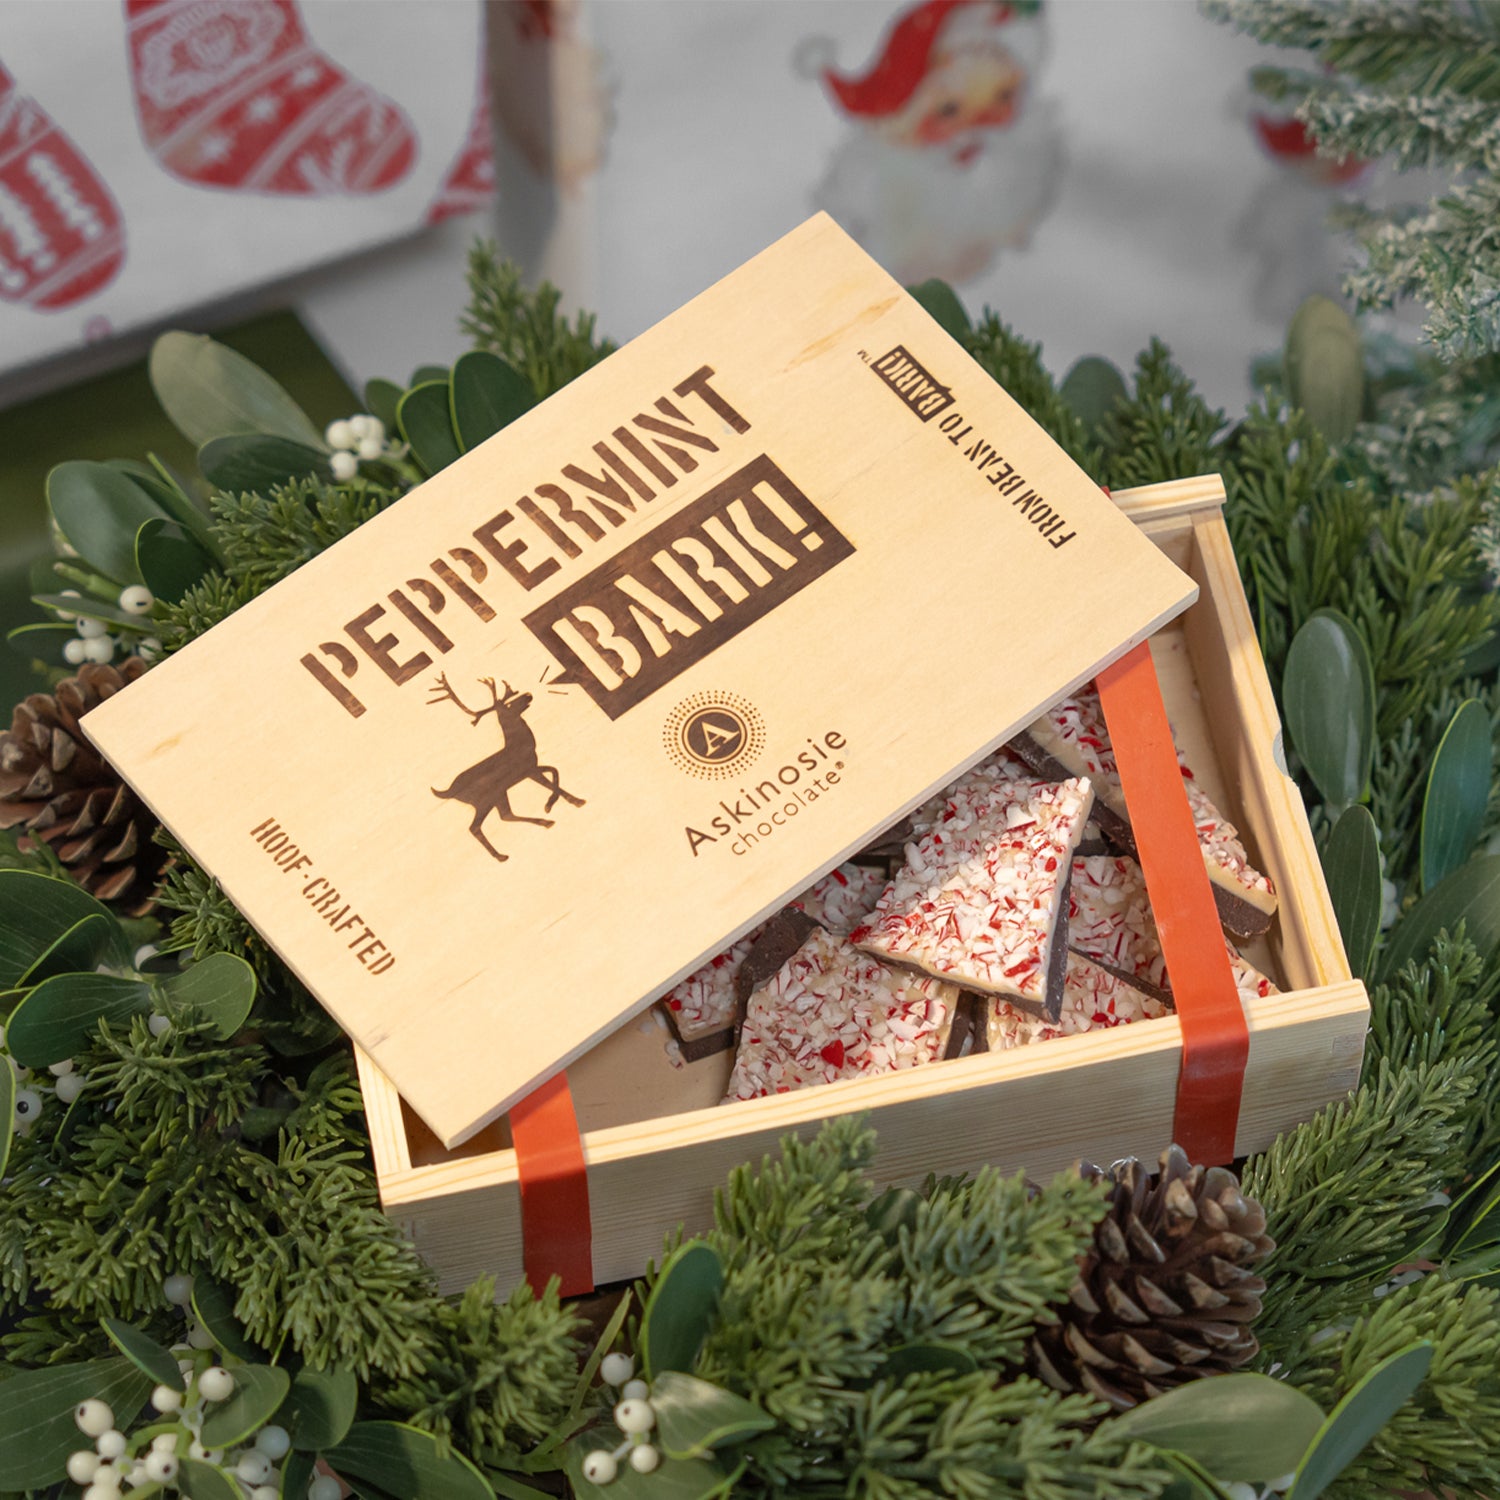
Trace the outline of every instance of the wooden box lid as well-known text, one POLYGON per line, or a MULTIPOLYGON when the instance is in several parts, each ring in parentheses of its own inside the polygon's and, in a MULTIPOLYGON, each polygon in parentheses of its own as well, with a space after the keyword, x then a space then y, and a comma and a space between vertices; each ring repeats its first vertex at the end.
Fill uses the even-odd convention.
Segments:
POLYGON ((948 335, 825 215, 805 224, 88 715, 88 734, 446 1143, 458 1143, 1194 599, 1197 589, 948 335))

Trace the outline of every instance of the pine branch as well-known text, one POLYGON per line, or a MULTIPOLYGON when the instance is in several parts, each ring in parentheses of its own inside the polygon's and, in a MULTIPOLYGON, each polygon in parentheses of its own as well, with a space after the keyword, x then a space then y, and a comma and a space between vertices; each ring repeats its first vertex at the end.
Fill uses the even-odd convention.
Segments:
POLYGON ((571 324, 558 311, 562 293, 545 281, 532 292, 523 287, 519 267, 500 259, 496 245, 482 241, 471 248, 468 265, 469 304, 459 326, 477 347, 501 356, 525 375, 540 398, 549 396, 614 351, 615 344, 596 336, 594 314, 579 312, 571 324))
POLYGON ((1115 489, 1156 483, 1215 470, 1215 445, 1225 424, 1224 412, 1209 407, 1172 359, 1169 349, 1155 338, 1139 357, 1134 373, 1135 388, 1128 398, 1119 402, 1104 416, 1098 430, 1105 453, 1103 480, 1115 489))

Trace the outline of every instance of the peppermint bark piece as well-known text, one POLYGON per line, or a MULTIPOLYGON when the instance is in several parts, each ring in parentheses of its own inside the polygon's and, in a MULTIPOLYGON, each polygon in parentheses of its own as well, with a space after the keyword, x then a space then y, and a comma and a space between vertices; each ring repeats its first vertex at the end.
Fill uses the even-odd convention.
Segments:
POLYGON ((955 986, 886 965, 854 948, 844 939, 818 929, 749 1000, 725 1102, 747 1100, 812 1085, 886 1073, 939 1060, 945 1057, 960 996, 955 986))
MULTIPOLYGON (((1054 777, 1087 775, 1096 791, 1095 817, 1106 836, 1128 855, 1137 854, 1135 839, 1097 690, 1091 684, 1056 704, 1011 741, 1011 748, 1040 774, 1054 777)), ((1212 803, 1179 751, 1178 758, 1222 926, 1237 939, 1246 940, 1264 934, 1275 914, 1277 899, 1271 880, 1251 865, 1236 829, 1212 803)))
POLYGON ((1167 1006, 1158 998, 1081 955, 1070 951, 1067 957, 1063 1004, 1055 1021, 1036 1016, 998 999, 992 1002, 987 1029, 988 1047, 993 1052, 1092 1030, 1109 1028, 1167 1014, 1167 1006))
MULTIPOLYGON (((1170 998, 1170 982, 1155 920, 1150 908, 1144 875, 1136 861, 1126 856, 1075 858, 1072 873, 1068 935, 1069 947, 1100 965, 1124 977, 1162 999, 1170 998)), ((1280 993, 1272 980, 1254 967, 1226 939, 1225 944, 1240 997, 1246 999, 1280 993)))
POLYGON ((768 924, 760 924, 675 986, 658 1003, 686 1062, 695 1062, 733 1047, 740 1006, 735 987, 736 974, 768 924))
POLYGON ((849 940, 866 951, 982 993, 1000 996, 1057 1020, 1063 1000, 1068 884, 1073 855, 1089 814, 1093 796, 1087 780, 1070 779, 1058 784, 971 774, 957 783, 943 806, 930 814, 927 831, 907 847, 906 863, 882 895, 869 921, 851 934, 849 940))

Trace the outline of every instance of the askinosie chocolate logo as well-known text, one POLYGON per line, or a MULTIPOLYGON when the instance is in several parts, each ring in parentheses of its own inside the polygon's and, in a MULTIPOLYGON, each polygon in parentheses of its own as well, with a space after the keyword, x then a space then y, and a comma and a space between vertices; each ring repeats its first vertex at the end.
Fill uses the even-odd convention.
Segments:
POLYGON ((764 720, 753 704, 739 695, 713 690, 695 693, 672 709, 663 727, 663 744, 669 759, 681 770, 702 779, 720 779, 743 774, 765 746, 764 720))
POLYGON ((848 751, 845 736, 834 729, 805 738, 803 747, 792 752, 784 763, 722 796, 700 826, 686 825, 683 832, 694 859, 706 845, 720 845, 736 856, 743 856, 774 835, 839 785, 848 751))
POLYGON ((872 360, 869 366, 925 424, 953 405, 954 397, 950 388, 940 384, 904 346, 899 344, 886 353, 872 360))
MULTIPOLYGON (((614 720, 852 554, 855 549, 768 453, 760 453, 653 528, 642 532, 523 618, 523 622, 565 671, 551 683, 574 682, 614 720)), ((367 707, 350 683, 403 686, 427 671, 463 635, 500 618, 491 600, 495 586, 530 590, 587 558, 618 529, 639 524, 642 509, 698 469, 700 453, 718 453, 723 442, 750 433, 752 424, 713 386, 714 369, 703 366, 591 447, 592 458, 564 464, 429 561, 413 558, 410 575, 301 657, 301 663, 347 713, 359 718, 367 707)))

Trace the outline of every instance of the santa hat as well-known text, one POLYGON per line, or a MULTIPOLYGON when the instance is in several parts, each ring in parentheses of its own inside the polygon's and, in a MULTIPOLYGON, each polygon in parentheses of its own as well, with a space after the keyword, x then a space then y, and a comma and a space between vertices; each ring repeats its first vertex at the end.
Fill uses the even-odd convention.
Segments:
POLYGON ((967 50, 998 42, 1028 72, 1041 61, 1042 41, 1040 24, 1024 24, 1040 11, 1040 0, 926 0, 901 15, 884 40, 879 56, 862 78, 841 76, 833 70, 833 44, 826 38, 810 38, 798 51, 794 65, 802 76, 820 76, 846 112, 854 116, 877 117, 892 114, 903 106, 930 71, 933 52, 940 39, 949 50, 967 50))

